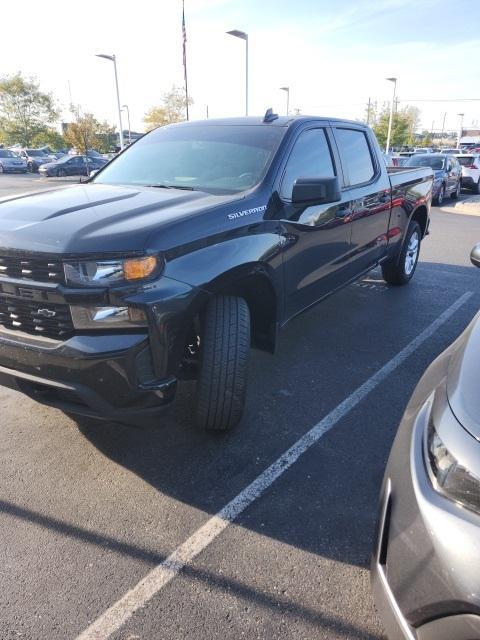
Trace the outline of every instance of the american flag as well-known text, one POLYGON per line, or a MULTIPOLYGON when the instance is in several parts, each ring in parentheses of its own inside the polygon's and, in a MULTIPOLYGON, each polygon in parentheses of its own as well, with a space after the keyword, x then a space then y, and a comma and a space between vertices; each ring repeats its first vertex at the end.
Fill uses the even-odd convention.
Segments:
POLYGON ((185 68, 186 66, 186 44, 187 40, 186 31, 185 20, 184 1, 182 4, 182 25, 183 47, 183 64, 185 68))

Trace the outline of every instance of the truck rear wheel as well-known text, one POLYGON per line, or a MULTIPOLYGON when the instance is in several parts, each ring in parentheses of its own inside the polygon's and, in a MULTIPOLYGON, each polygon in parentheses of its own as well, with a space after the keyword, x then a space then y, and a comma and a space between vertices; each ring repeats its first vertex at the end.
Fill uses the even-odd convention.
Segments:
POLYGON ((242 416, 245 404, 248 358, 250 347, 250 317, 248 305, 243 298, 225 295, 214 296, 208 304, 203 317, 200 344, 200 371, 197 386, 197 399, 196 416, 198 425, 206 430, 225 431, 231 429, 238 424, 242 416))
POLYGON ((394 285, 403 285, 408 283, 413 276, 417 265, 420 250, 421 236, 421 230, 419 224, 415 221, 411 221, 407 231, 407 233, 400 255, 397 261, 387 262, 381 265, 383 278, 388 283, 394 285))

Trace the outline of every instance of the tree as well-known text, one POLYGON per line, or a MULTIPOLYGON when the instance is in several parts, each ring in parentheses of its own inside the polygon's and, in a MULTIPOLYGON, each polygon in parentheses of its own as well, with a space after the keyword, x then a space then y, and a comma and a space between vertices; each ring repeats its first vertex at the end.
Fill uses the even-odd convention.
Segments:
POLYGON ((116 141, 115 127, 110 126, 107 122, 99 122, 92 114, 88 113, 82 114, 79 108, 72 106, 72 112, 74 116, 74 121, 67 126, 64 136, 67 143, 81 152, 86 154, 88 150, 93 148, 101 152, 107 152, 115 145, 116 141))
POLYGON ((64 137, 54 129, 48 129, 43 131, 34 137, 33 142, 33 146, 38 147, 48 146, 52 149, 57 150, 65 148, 67 145, 64 137))
MULTIPOLYGON (((177 122, 185 121, 186 117, 186 97, 183 89, 173 85, 170 91, 163 93, 161 105, 153 107, 144 115, 144 123, 147 132, 157 127, 177 122)), ((193 104, 193 99, 189 98, 188 105, 193 104)))
MULTIPOLYGON (((393 115, 390 145, 393 147, 400 147, 408 144, 412 144, 415 130, 418 126, 419 122, 419 110, 415 107, 408 106, 404 108, 396 111, 393 115)), ((389 105, 385 104, 380 113, 374 118, 373 129, 381 147, 385 147, 388 134, 388 127, 390 115, 389 105)))
POLYGON ((0 128, 3 132, 3 138, 7 144, 14 144, 19 143, 24 146, 31 146, 38 135, 47 131, 52 124, 58 119, 58 114, 53 97, 49 94, 41 91, 39 85, 34 78, 25 79, 20 72, 16 75, 0 77, 0 128))

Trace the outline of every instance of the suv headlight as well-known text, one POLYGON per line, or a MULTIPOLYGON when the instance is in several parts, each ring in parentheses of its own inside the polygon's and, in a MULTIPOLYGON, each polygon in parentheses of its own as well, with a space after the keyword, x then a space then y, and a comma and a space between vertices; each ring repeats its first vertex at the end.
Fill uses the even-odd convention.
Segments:
POLYGON ((153 275, 158 269, 158 259, 154 256, 145 257, 120 260, 87 261, 69 262, 64 263, 64 270, 67 284, 73 285, 90 286, 106 286, 145 279, 153 275))
POLYGON ((426 440, 426 460, 429 473, 433 486, 439 493, 473 511, 480 513, 480 478, 460 464, 458 460, 451 454, 439 436, 430 417, 426 440))
POLYGON ((107 307, 89 306, 71 305, 70 307, 73 323, 75 328, 81 330, 123 329, 133 329, 147 326, 147 319, 143 310, 131 307, 107 307))

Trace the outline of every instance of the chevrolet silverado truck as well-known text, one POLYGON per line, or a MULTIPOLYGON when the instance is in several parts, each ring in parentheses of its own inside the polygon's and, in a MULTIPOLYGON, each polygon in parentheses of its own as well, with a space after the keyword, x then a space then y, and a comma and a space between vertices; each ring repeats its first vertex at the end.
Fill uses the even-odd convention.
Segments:
POLYGON ((245 403, 248 357, 251 346, 273 353, 279 332, 292 318, 380 264, 384 279, 392 285, 404 285, 413 277, 422 240, 428 232, 433 176, 431 168, 387 168, 372 130, 359 122, 313 117, 279 117, 270 110, 262 117, 185 122, 156 129, 134 143, 84 183, 0 199, 0 383, 67 412, 137 425, 160 420, 159 411, 173 400, 178 381, 197 379, 195 417, 200 427, 217 431, 230 429, 240 421, 245 403))

